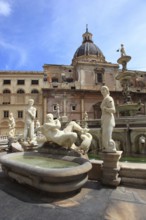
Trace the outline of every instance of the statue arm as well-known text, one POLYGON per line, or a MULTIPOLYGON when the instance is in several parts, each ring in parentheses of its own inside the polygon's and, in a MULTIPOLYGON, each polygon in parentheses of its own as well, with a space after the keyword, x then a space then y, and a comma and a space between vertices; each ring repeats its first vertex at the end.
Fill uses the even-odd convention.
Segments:
POLYGON ((109 113, 113 113, 113 114, 117 111, 113 108, 108 108, 106 111, 109 113))
POLYGON ((57 119, 55 120, 54 120, 56 124, 56 126, 59 130, 61 128, 61 124, 59 120, 57 119))
POLYGON ((15 125, 15 120, 13 120, 12 125, 13 129, 14 128, 16 124, 15 125))
POLYGON ((28 114, 31 116, 32 120, 34 120, 36 116, 36 109, 35 108, 32 110, 27 110, 28 114))
POLYGON ((108 102, 108 107, 104 107, 104 110, 109 113, 115 113, 116 111, 114 103, 114 101, 111 97, 108 102))
POLYGON ((40 131, 43 132, 43 126, 42 125, 38 127, 37 126, 36 131, 40 131))
POLYGON ((14 118, 10 119, 9 120, 9 128, 14 128, 15 126, 15 122, 14 118))
POLYGON ((61 128, 61 124, 59 120, 57 119, 52 122, 46 123, 44 124, 46 128, 50 130, 53 129, 60 129, 61 128))

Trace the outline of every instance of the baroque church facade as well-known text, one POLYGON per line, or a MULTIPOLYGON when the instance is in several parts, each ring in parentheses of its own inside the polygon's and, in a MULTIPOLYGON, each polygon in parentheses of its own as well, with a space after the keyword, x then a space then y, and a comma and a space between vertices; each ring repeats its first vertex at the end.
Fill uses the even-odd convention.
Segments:
MULTIPOLYGON (((34 104, 37 110, 37 118, 41 124, 45 121, 45 117, 47 113, 52 113, 56 118, 58 113, 57 106, 59 106, 59 113, 62 120, 74 120, 83 121, 85 112, 87 112, 89 120, 94 121, 100 119, 101 114, 100 105, 102 98, 100 91, 102 85, 108 86, 112 97, 114 98, 116 107, 123 102, 122 92, 122 88, 118 80, 116 80, 116 75, 121 71, 118 63, 112 63, 107 61, 103 53, 93 41, 91 34, 86 27, 86 31, 82 36, 83 38, 82 43, 76 51, 73 57, 71 65, 63 65, 43 64, 43 71, 0 71, 0 103, 1 107, 0 116, 0 135, 8 135, 8 120, 10 112, 13 113, 16 123, 16 134, 22 133, 24 128, 25 116, 24 112, 30 98, 34 99, 34 104)), ((146 72, 140 71, 136 71, 136 77, 131 82, 132 100, 136 102, 140 101, 144 104, 143 108, 139 110, 139 114, 146 114, 145 108, 146 104, 146 72)), ((119 117, 118 110, 115 117, 119 117)))

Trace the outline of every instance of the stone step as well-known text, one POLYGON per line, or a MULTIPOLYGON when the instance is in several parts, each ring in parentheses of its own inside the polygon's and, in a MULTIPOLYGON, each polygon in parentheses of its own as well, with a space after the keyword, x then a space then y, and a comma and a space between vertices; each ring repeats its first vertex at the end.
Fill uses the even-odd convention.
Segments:
POLYGON ((146 187, 146 179, 139 178, 135 178, 121 177, 121 184, 124 185, 128 186, 132 186, 136 187, 137 186, 142 187, 146 187))
POLYGON ((122 185, 137 186, 146 187, 146 168, 144 164, 143 168, 141 165, 143 164, 137 165, 139 164, 135 165, 128 163, 130 164, 123 165, 125 164, 121 165, 121 169, 120 170, 119 175, 121 178, 121 183, 122 185))

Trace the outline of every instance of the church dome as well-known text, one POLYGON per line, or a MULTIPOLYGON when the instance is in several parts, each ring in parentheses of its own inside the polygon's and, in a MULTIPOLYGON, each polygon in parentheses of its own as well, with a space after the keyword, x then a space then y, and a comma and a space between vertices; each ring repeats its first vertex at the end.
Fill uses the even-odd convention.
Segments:
POLYGON ((98 56, 99 54, 103 55, 102 52, 94 43, 90 42, 84 42, 76 51, 74 55, 74 57, 78 57, 84 55, 96 55, 98 56))
POLYGON ((88 33, 88 28, 86 28, 86 32, 83 35, 83 40, 82 44, 76 51, 73 58, 73 61, 79 58, 81 60, 83 55, 85 57, 90 56, 94 57, 95 60, 103 62, 104 60, 105 62, 105 58, 102 52, 94 43, 92 39, 92 35, 89 31, 88 33))

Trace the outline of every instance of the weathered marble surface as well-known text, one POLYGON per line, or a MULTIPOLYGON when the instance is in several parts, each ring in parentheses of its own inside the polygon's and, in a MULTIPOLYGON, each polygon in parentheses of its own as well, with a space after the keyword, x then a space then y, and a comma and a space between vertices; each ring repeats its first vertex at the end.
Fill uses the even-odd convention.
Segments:
POLYGON ((15 134, 15 127, 16 125, 14 117, 12 111, 9 116, 9 136, 10 138, 14 138, 15 134))
POLYGON ((47 192, 56 193, 62 193, 75 191, 79 189, 87 182, 88 178, 88 172, 91 168, 92 167, 91 163, 87 160, 83 158, 79 157, 65 156, 60 155, 42 154, 34 152, 21 153, 17 153, 9 154, 5 155, 0 158, 0 161, 2 165, 2 168, 4 171, 8 176, 22 184, 26 184, 47 192), (52 159, 60 160, 61 163, 61 161, 74 163, 76 164, 75 166, 55 168, 55 169, 47 167, 39 166, 35 166, 32 164, 28 164, 27 161, 30 156, 31 161, 33 159, 37 161, 38 159, 43 157, 44 159, 48 160, 49 158, 52 159), (26 163, 20 161, 12 158, 16 158, 17 157, 22 157, 24 161, 26 156, 26 159, 27 157, 26 163))
MULTIPOLYGON (((46 117, 46 122, 41 126, 37 128, 37 131, 40 131, 44 137, 41 137, 42 141, 42 146, 46 141, 50 141, 68 149, 73 148, 73 149, 77 149, 81 151, 83 151, 83 153, 87 153, 89 149, 92 140, 92 136, 89 132, 88 134, 88 129, 82 127, 74 121, 69 122, 65 129, 61 130, 61 124, 59 119, 53 119, 53 115, 51 114, 47 114, 46 117), (76 141, 78 136, 77 131, 80 135, 80 137, 82 141, 80 145, 80 146, 77 147, 75 144, 76 141)), ((41 139, 37 140, 41 143, 41 139)))
POLYGON ((28 106, 25 111, 25 120, 24 135, 24 141, 26 142, 30 141, 28 142, 33 143, 34 141, 34 135, 35 131, 34 130, 34 126, 36 115, 36 109, 37 108, 33 107, 34 101, 33 99, 29 99, 28 104, 28 106))
POLYGON ((115 126, 115 121, 114 114, 116 110, 115 111, 115 106, 113 98, 110 95, 109 90, 107 86, 102 86, 101 88, 101 92, 103 96, 103 100, 100 107, 101 107, 102 113, 101 119, 102 135, 102 148, 104 152, 116 152, 116 146, 114 140, 112 139, 112 135, 113 129, 115 126))
POLYGON ((119 176, 120 167, 119 162, 120 157, 121 159, 122 151, 116 151, 118 152, 108 153, 101 153, 102 159, 103 159, 102 176, 102 183, 105 185, 116 187, 120 184, 121 180, 121 178, 119 176))

